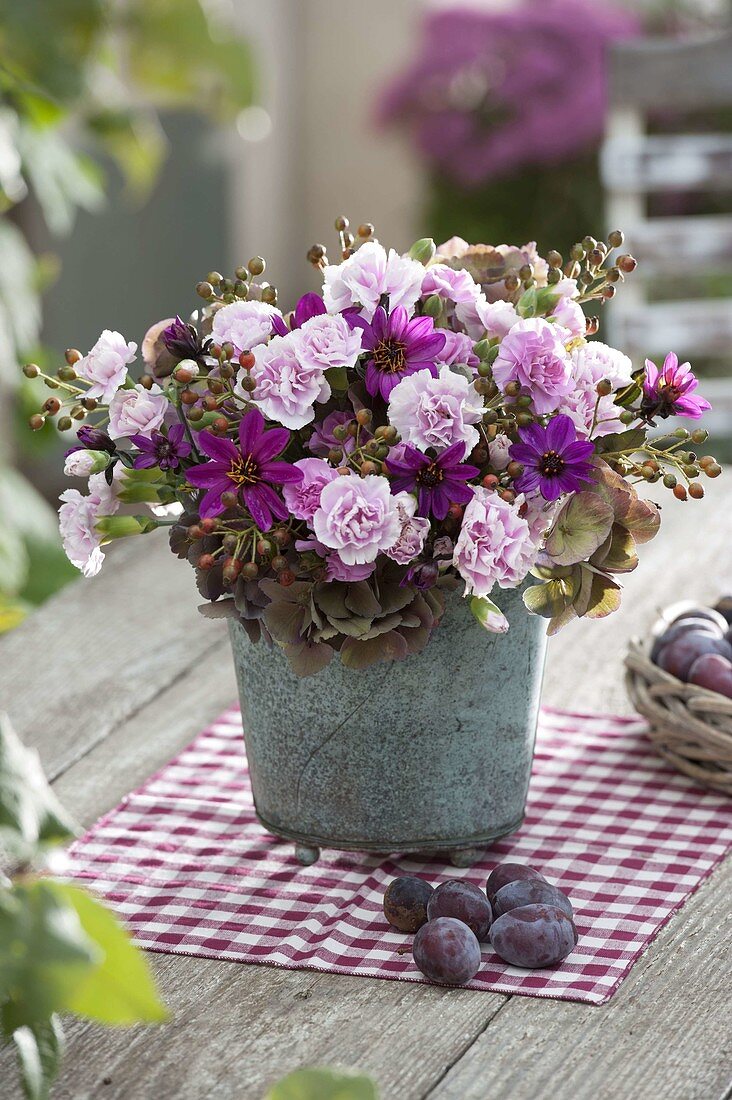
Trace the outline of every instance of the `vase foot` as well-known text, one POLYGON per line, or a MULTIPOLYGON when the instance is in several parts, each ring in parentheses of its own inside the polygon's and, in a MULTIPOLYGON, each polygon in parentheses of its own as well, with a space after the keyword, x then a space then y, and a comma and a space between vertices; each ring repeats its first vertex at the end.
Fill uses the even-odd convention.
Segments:
POLYGON ((303 866, 310 866, 317 862, 320 856, 320 848, 300 844, 296 844, 295 849, 295 855, 298 862, 303 866))
POLYGON ((453 866, 460 868, 466 868, 471 866, 480 860, 483 854, 483 850, 476 848, 466 848, 453 851, 450 855, 450 860, 453 866))

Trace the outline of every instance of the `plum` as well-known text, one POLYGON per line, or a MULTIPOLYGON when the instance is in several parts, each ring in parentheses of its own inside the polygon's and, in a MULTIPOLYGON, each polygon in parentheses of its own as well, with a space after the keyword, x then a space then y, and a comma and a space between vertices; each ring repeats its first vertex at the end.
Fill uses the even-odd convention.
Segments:
POLYGON ((732 627, 732 594, 721 598, 716 604, 714 609, 724 617, 728 625, 732 627))
POLYGON ((573 950, 577 942, 577 932, 573 921, 560 909, 552 905, 530 904, 510 911, 495 920, 491 930, 491 943, 496 953, 509 964, 531 969, 553 966, 559 963, 573 950))
POLYGON ((674 640, 674 639, 692 631, 707 633, 713 637, 723 637, 716 625, 709 620, 703 619, 684 618, 676 621, 673 625, 669 626, 661 633, 655 637, 650 654, 651 661, 656 662, 658 656, 662 647, 674 640))
POLYGON ((494 910, 494 915, 496 919, 511 910, 533 904, 543 904, 553 906, 561 910, 571 919, 573 915, 573 909, 570 899, 557 887, 540 879, 514 881, 501 888, 495 895, 494 910))
POLYGON ((682 612, 670 620, 670 625, 674 625, 683 621, 690 620, 702 620, 710 622, 718 628, 720 633, 724 633, 728 626, 727 621, 723 615, 716 609, 708 607, 699 606, 682 612))
POLYGON ((492 906, 495 901, 495 896, 499 889, 510 883, 521 880, 529 880, 538 879, 542 881, 547 881, 538 871, 526 865, 515 863, 505 863, 499 865, 490 873, 486 885, 486 894, 492 906))
POLYGON ((477 972, 481 963, 481 952, 480 945, 474 933, 465 923, 452 917, 439 917, 423 925, 416 934, 413 945, 413 959, 418 968, 431 982, 442 985, 461 985, 470 980, 477 972))
POLYGON ((693 630, 678 636, 661 647, 657 655, 655 664, 681 681, 686 681, 690 667, 696 659, 704 654, 715 653, 732 660, 732 646, 722 638, 718 638, 705 631, 693 630))
POLYGON ((700 656, 692 663, 688 675, 688 682, 732 699, 732 662, 719 654, 708 653, 700 656))
POLYGON ((448 880, 437 887, 429 900, 427 908, 427 917, 429 921, 442 917, 451 917, 462 921, 471 929, 479 941, 487 940, 492 918, 492 907, 483 891, 470 882, 461 880, 448 880))
POLYGON ((384 914, 391 925, 404 932, 416 932, 427 920, 427 905, 435 889, 424 880, 413 876, 400 876, 391 881, 384 894, 383 905, 384 914))

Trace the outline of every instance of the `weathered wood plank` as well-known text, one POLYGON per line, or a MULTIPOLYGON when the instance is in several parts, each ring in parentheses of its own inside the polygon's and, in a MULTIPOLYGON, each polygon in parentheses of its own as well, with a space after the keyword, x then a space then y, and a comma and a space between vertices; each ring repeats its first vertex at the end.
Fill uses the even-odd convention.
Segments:
POLYGON ((639 268, 633 279, 653 279, 660 275, 673 276, 687 280, 689 276, 725 272, 732 268, 732 215, 696 215, 653 218, 636 223, 624 223, 625 246, 639 262, 639 268))
POLYGON ((732 341, 732 309, 729 299, 706 298, 680 301, 668 301, 648 303, 638 308, 618 308, 612 314, 612 332, 614 344, 624 349, 632 358, 658 355, 673 350, 681 357, 693 358, 710 357, 728 360, 732 341))
POLYGON ((609 1004, 598 1008, 518 997, 511 998, 444 1080, 427 1094, 431 1100, 485 1100, 488 1080, 493 1100, 531 1100, 550 1095, 556 1100, 619 1100, 620 1096, 645 1100, 721 1100, 732 1080, 732 1038, 728 1024, 732 1005, 729 977, 732 967, 732 860, 721 866, 679 914, 673 918, 632 971, 609 1004))
POLYGON ((726 190, 732 183, 732 134, 675 134, 609 138, 604 144, 601 153, 601 175, 606 187, 620 191, 667 192, 697 190, 726 190))
POLYGON ((0 708, 8 711, 24 741, 39 748, 48 774, 54 777, 184 673, 186 669, 226 634, 221 622, 204 620, 195 609, 199 601, 190 566, 171 557, 162 531, 122 546, 96 578, 73 583, 14 631, 0 640, 0 708))
POLYGON ((611 50, 610 81, 612 103, 619 105, 630 105, 647 110, 689 110, 724 105, 732 102, 732 35, 711 31, 696 39, 646 38, 619 43, 611 50))
MULTIPOLYGON (((598 1020, 608 1009, 519 999, 516 1036, 492 1040, 508 1010, 500 996, 159 955, 153 962, 176 1020, 163 1030, 103 1031, 84 1022, 71 1025, 69 1051, 58 1097, 178 1097, 259 1098, 270 1080, 296 1066, 321 1061, 356 1064, 377 1076, 385 1098, 427 1096, 437 1083, 435 1096, 485 1095, 487 1080, 496 1088, 495 1052, 504 1040, 524 1065, 521 1035, 528 1034, 555 1094, 561 1098, 565 1071, 576 1096, 580 1077, 596 1054, 598 1020), (464 1079, 456 1077, 464 1051, 484 1091, 460 1093, 464 1079), (554 1045, 564 1044, 562 1059, 550 1060, 537 1032, 551 1030, 554 1045), (583 1053, 573 1061, 575 1043, 583 1053)), ((76 585, 0 644, 0 687, 20 729, 40 746, 46 763, 59 778, 54 786, 84 824, 91 822, 178 750, 233 697, 233 679, 225 636, 197 616, 189 571, 171 558, 162 542, 148 539, 109 564, 101 604, 95 597, 92 640, 79 626, 87 611, 88 585, 76 585), (134 676, 117 667, 123 661, 139 660, 134 676), (177 656, 167 661, 158 631, 177 656), (54 695, 38 694, 48 675, 54 695), (84 663, 83 693, 74 681, 84 663), (139 661, 142 648, 151 660, 139 661)), ((715 482, 704 502, 682 505, 669 500, 661 536, 642 550, 642 567, 628 578, 623 610, 601 623, 578 623, 552 641, 547 678, 547 701, 589 709, 623 706, 620 660, 628 632, 644 627, 667 600, 687 595, 694 576, 694 596, 712 596, 721 586, 717 572, 728 563, 732 488, 715 482), (599 654, 596 666, 587 665, 591 653, 599 654)), ((649 1012, 660 1029, 667 1014, 658 982, 680 1017, 679 994, 667 988, 675 969, 674 936, 695 940, 700 919, 714 941, 728 914, 729 880, 724 890, 708 885, 700 895, 706 916, 698 917, 695 897, 639 964, 628 995, 621 989, 617 1019, 634 1034, 624 1051, 652 1074, 650 1080, 669 1096, 700 1096, 702 1092, 671 1092, 675 1085, 654 1052, 660 1041, 656 1030, 644 1036, 649 1012)), ((701 1020, 693 1042, 703 1047, 702 1029, 719 1044, 714 1025, 718 990, 708 966, 688 964, 680 981, 701 1020)), ((702 1048, 713 1073, 721 1073, 722 1060, 716 1048, 702 1048)), ((704 953, 714 958, 715 943, 704 938, 704 953)), ((8 1068, 8 1054, 0 1056, 0 1073, 8 1068)))

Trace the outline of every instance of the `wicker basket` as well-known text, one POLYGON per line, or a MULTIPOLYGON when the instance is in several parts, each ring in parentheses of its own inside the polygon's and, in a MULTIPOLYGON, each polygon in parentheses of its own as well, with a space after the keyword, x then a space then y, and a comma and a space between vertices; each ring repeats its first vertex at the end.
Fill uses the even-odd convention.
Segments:
POLYGON ((699 782, 732 796, 732 700, 712 691, 682 682, 652 663, 649 656, 650 644, 633 638, 625 660, 627 690, 634 707, 649 723, 648 735, 659 753, 679 770, 699 782))

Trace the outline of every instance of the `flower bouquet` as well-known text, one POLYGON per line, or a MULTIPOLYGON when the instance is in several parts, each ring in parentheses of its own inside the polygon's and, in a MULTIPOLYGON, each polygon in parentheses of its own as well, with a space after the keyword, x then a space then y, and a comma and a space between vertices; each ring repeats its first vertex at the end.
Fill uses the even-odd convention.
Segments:
MULTIPOLYGON (((30 421, 35 429, 52 417, 62 431, 81 421, 66 459, 66 473, 89 481, 86 493, 72 487, 61 495, 60 529, 68 557, 89 577, 100 570, 107 541, 169 525, 171 550, 192 565, 206 613, 231 617, 243 702, 256 729, 297 728, 297 752, 303 744, 302 714, 313 729, 331 702, 319 738, 330 736, 339 707, 365 706, 363 692, 395 698, 398 662, 436 646, 427 683, 408 672, 411 697, 426 700, 448 664, 443 714, 432 699, 421 727, 471 705, 470 737, 504 704, 513 707, 501 726, 532 742, 541 670, 541 644, 528 612, 547 618, 550 635, 576 617, 603 617, 619 607, 622 575, 637 566, 636 547, 656 535, 659 509, 637 495, 636 482, 661 482, 679 500, 703 496, 700 477, 721 472, 713 457, 698 459, 691 448, 707 438, 703 429, 653 433, 656 422, 678 415, 697 420, 708 407, 689 367, 672 355, 636 370, 626 355, 595 339, 599 320, 584 308, 610 299, 636 265, 616 231, 604 242, 587 236, 566 259, 554 251, 542 259, 533 247, 471 246, 457 237, 438 247, 425 238, 404 255, 381 246, 368 223, 352 235, 346 219, 338 218, 339 261, 331 264, 322 244, 307 253, 321 284, 286 314, 277 307, 277 289, 262 278, 266 263, 257 256, 228 279, 213 271, 196 287, 203 304, 189 319, 170 318, 153 325, 141 343, 145 372, 136 382, 128 371, 139 349, 117 332, 105 331, 87 355, 71 349, 56 374, 42 376, 54 392, 30 421), (509 672, 530 647, 536 690, 476 686, 486 661, 509 672), (479 635, 490 640, 457 700, 450 693, 479 635), (307 704, 297 678, 318 673, 316 693, 307 704), (365 678, 382 661, 390 678, 365 678), (144 515, 122 507, 145 504, 144 515)), ((530 753, 522 755, 516 797, 502 824, 514 824, 528 777, 530 753)), ((490 833, 466 821, 457 830, 463 839, 490 833)), ((302 770, 291 801, 303 811, 302 770)), ((318 831, 290 825, 279 830, 297 836, 318 831)))

